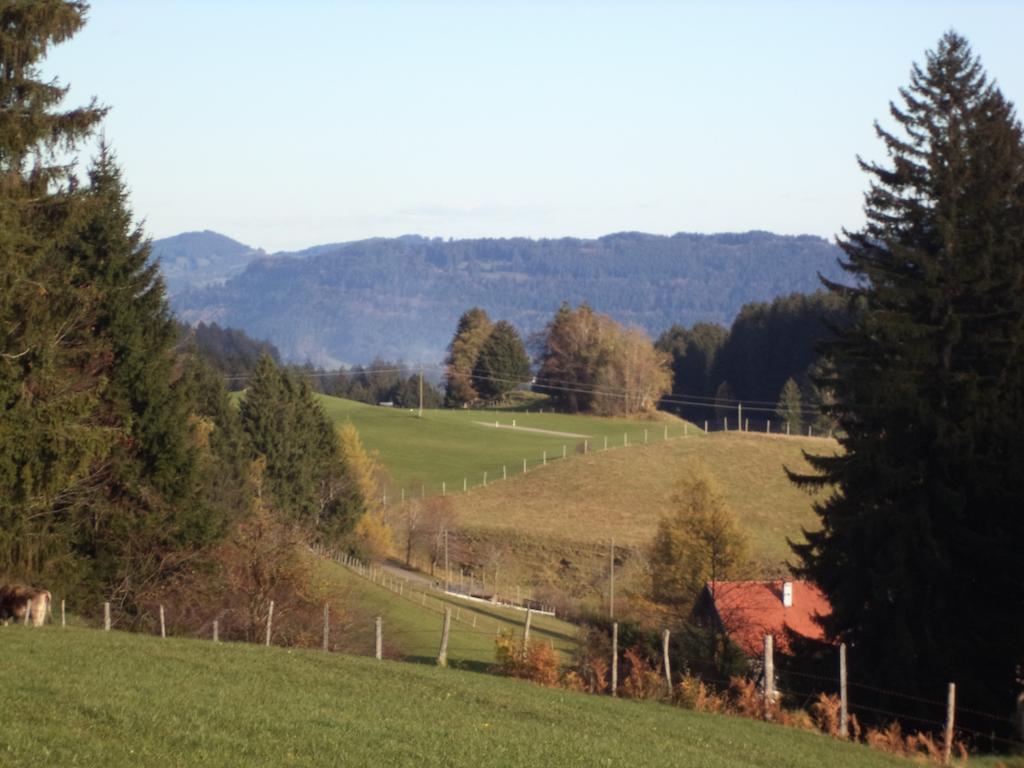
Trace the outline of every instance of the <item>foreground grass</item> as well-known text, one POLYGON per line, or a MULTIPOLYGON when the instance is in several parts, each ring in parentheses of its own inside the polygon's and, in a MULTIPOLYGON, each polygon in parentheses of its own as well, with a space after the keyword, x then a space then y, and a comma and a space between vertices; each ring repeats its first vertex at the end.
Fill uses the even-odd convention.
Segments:
MULTIPOLYGON (((522 637, 525 616, 523 612, 461 599, 433 591, 425 593, 415 584, 412 600, 407 589, 401 597, 388 589, 356 575, 339 564, 329 561, 318 561, 316 577, 330 589, 344 595, 358 615, 382 618, 382 633, 387 656, 430 663, 436 658, 440 644, 444 607, 450 607, 453 613, 448 655, 452 666, 477 671, 486 671, 495 664, 495 639, 498 633, 522 637)), ((531 637, 542 642, 549 642, 559 653, 564 664, 570 663, 578 645, 576 626, 553 617, 533 615, 531 625, 531 637)), ((351 627, 351 646, 357 653, 373 654, 376 630, 368 620, 361 626, 351 627)))
MULTIPOLYGON (((667 415, 657 421, 602 418, 589 416, 531 412, 442 409, 424 411, 422 420, 407 410, 368 405, 338 398, 321 396, 320 401, 327 415, 337 423, 352 421, 366 447, 378 452, 392 479, 391 498, 399 497, 402 488, 408 494, 439 493, 444 482, 448 492, 461 492, 464 479, 469 487, 482 486, 485 471, 491 483, 502 477, 503 466, 508 477, 521 474, 524 457, 531 469, 540 465, 546 452, 549 467, 561 459, 563 445, 569 457, 586 441, 590 451, 603 448, 606 438, 610 447, 621 446, 625 440, 632 445, 643 443, 645 429, 649 442, 664 440, 666 426, 671 439, 683 434, 683 421, 667 415), (494 427, 494 422, 510 427, 514 419, 516 426, 567 434, 557 435, 494 427)), ((687 429, 694 435, 698 430, 691 425, 687 429)))
POLYGON ((451 499, 462 525, 505 533, 512 531, 545 539, 605 545, 612 538, 621 545, 644 546, 652 540, 659 519, 672 509, 672 497, 685 465, 702 461, 719 482, 725 497, 748 537, 752 557, 764 572, 778 571, 791 556, 786 539, 801 540, 801 528, 815 529, 819 522, 812 508, 813 498, 789 482, 784 470, 809 471, 802 452, 828 452, 837 449, 834 440, 774 437, 755 434, 730 432, 696 436, 622 450, 611 450, 552 464, 508 482, 456 495, 451 499))
POLYGON ((377 765, 400 766, 569 766, 624 765, 663 766, 829 766, 833 768, 911 765, 906 761, 817 735, 744 720, 545 689, 533 685, 425 666, 299 651, 71 629, 10 627, 0 630, 5 662, 0 667, 0 764, 7 766, 67 765, 88 766, 304 766, 377 765))

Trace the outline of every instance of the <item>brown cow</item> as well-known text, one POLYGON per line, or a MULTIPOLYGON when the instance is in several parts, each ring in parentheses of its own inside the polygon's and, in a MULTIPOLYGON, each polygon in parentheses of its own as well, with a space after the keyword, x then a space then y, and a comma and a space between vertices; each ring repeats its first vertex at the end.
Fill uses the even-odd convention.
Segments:
POLYGON ((31 619, 32 625, 38 627, 43 625, 50 607, 51 593, 46 590, 32 588, 21 585, 16 584, 0 586, 0 618, 5 626, 11 618, 28 624, 31 619))

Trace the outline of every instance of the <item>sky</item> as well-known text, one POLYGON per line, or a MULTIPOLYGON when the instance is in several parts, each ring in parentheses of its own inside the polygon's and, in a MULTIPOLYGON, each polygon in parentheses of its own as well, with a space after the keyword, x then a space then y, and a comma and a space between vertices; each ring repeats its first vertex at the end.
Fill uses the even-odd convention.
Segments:
POLYGON ((93 0, 87 25, 73 40, 51 50, 42 72, 71 86, 68 107, 95 98, 111 108, 102 129, 124 169, 134 211, 154 239, 207 228, 271 252, 364 238, 408 234, 444 237, 595 237, 620 230, 659 233, 763 230, 830 237, 863 224, 862 203, 867 181, 855 158, 884 159, 874 128, 912 69, 950 28, 965 36, 1008 99, 1024 102, 1024 3, 1020 2, 659 2, 349 2, 321 0, 93 0))

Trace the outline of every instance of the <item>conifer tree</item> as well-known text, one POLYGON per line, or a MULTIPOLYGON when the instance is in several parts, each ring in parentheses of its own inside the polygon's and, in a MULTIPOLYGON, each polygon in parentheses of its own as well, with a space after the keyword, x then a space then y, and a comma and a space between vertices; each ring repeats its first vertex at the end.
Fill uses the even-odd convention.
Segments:
POLYGON ((1008 712, 1019 689, 1024 653, 1024 584, 1019 557, 1024 548, 1024 474, 1019 469, 1024 450, 1024 145, 1013 107, 987 78, 964 38, 950 31, 912 74, 891 112, 896 130, 876 129, 891 159, 888 165, 860 162, 871 181, 865 204, 867 225, 840 240, 854 287, 829 286, 850 301, 855 318, 826 349, 830 372, 820 382, 835 398, 825 409, 839 421, 843 454, 809 458, 818 475, 797 479, 808 485, 835 489, 817 508, 823 525, 797 547, 805 574, 822 586, 834 610, 824 623, 829 635, 852 644, 865 680, 907 693, 933 696, 945 680, 958 682, 958 702, 988 711, 1008 712))
POLYGON ((486 399, 502 399, 518 385, 528 381, 530 377, 530 361, 520 335, 509 322, 502 320, 495 324, 489 336, 480 349, 473 371, 473 383, 480 396, 486 399))
POLYGON ((780 429, 785 430, 787 427, 792 434, 800 434, 803 426, 802 413, 802 400, 799 386, 793 378, 788 378, 785 383, 780 393, 775 412, 782 423, 780 429))
POLYGON ((71 280, 94 294, 92 335, 105 343, 110 355, 106 383, 94 417, 120 436, 107 457, 93 469, 102 481, 100 491, 78 500, 69 511, 79 521, 74 550, 88 559, 91 578, 108 594, 117 596, 126 605, 132 601, 133 584, 156 580, 165 576, 154 569, 169 561, 160 554, 210 542, 203 536, 195 537, 207 526, 194 516, 199 508, 196 450, 185 392, 172 386, 176 332, 156 265, 151 261, 149 243, 133 220, 121 174, 105 142, 89 172, 89 185, 80 192, 76 205, 75 227, 61 254, 71 280))
POLYGON ((55 150, 73 152, 106 112, 93 101, 84 107, 59 111, 68 88, 42 77, 37 66, 51 47, 70 38, 84 23, 85 3, 40 0, 5 4, 0 9, 0 569, 16 575, 34 573, 64 561, 71 531, 57 510, 94 486, 93 463, 109 450, 116 436, 93 418, 97 399, 104 389, 110 349, 91 333, 96 297, 90 286, 75 283, 59 250, 72 229, 77 198, 67 166, 55 160, 55 150))
POLYGON ((346 489, 350 487, 350 479, 336 432, 307 383, 298 376, 278 367, 266 353, 258 361, 240 408, 241 423, 248 439, 250 458, 263 464, 260 485, 256 490, 264 505, 287 520, 297 523, 312 535, 323 538, 334 538, 351 528, 356 519, 346 489))
POLYGON ((449 355, 446 361, 446 403, 450 406, 461 406, 476 400, 479 395, 471 376, 481 349, 492 331, 493 325, 486 312, 480 308, 471 308, 460 317, 455 334, 449 348, 449 355))

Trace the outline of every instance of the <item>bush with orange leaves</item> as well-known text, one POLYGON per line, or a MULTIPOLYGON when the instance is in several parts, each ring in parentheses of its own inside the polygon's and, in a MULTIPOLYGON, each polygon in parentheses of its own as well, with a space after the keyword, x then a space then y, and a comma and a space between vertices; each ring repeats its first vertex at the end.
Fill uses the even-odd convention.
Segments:
POLYGON ((643 656, 639 648, 632 648, 624 652, 624 664, 626 676, 621 691, 625 697, 636 699, 661 699, 667 696, 665 679, 660 669, 654 668, 643 656))
POLYGON ((527 680, 550 687, 558 685, 560 681, 559 672, 559 654, 550 645, 540 642, 534 642, 524 645, 508 633, 496 637, 496 664, 492 671, 505 676, 527 680))

